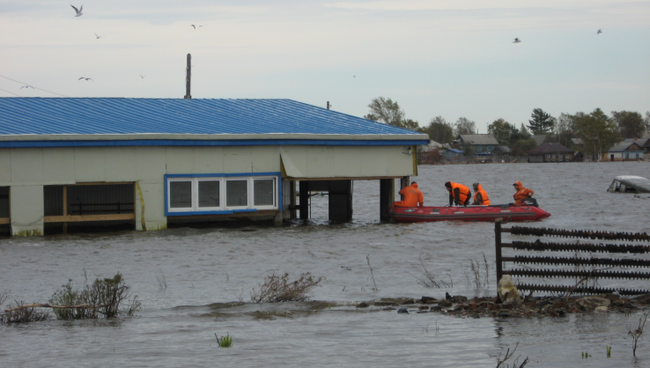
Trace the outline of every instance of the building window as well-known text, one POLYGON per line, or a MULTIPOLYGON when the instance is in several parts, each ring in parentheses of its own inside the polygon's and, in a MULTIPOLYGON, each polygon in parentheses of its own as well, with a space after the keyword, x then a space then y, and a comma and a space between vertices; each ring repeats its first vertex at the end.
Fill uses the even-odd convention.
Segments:
POLYGON ((191 215, 214 214, 228 214, 240 211, 272 210, 279 209, 279 201, 280 181, 278 173, 265 173, 261 174, 197 174, 193 175, 171 174, 166 176, 166 215, 191 215))

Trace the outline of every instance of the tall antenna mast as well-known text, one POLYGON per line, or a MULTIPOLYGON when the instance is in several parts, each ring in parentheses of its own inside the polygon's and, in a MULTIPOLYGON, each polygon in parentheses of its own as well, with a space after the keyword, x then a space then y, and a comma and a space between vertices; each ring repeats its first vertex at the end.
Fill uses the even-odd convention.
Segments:
POLYGON ((186 78, 186 93, 184 97, 184 99, 191 99, 191 54, 188 53, 187 56, 186 78))

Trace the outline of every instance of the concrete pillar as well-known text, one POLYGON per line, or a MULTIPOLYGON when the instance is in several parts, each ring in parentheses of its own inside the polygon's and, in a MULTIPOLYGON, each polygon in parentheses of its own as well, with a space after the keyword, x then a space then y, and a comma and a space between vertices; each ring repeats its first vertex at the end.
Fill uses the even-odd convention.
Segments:
POLYGON ((394 184, 394 179, 380 179, 380 221, 385 222, 390 221, 390 210, 392 205, 395 201, 395 197, 394 195, 395 191, 394 184))
POLYGON ((10 189, 11 229, 13 236, 40 236, 44 235, 44 190, 42 185, 22 185, 20 186, 12 186, 10 189))
POLYGON ((305 220, 309 219, 309 181, 299 181, 299 204, 300 220, 305 220))
POLYGON ((329 182, 329 220, 336 222, 348 222, 352 220, 352 215, 353 211, 352 206, 352 180, 337 180, 329 182))

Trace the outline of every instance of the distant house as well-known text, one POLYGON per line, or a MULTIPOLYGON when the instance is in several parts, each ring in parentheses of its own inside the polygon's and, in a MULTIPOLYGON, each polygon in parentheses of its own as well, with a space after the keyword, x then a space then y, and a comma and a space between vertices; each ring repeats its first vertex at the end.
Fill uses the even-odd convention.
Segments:
POLYGON ((638 160, 643 159, 645 150, 642 146, 647 143, 647 141, 631 139, 626 139, 608 150, 609 161, 619 161, 638 160))
POLYGON ((547 134, 536 134, 538 135, 533 135, 531 139, 535 141, 536 145, 538 146, 545 142, 548 136, 547 134))
POLYGON ((448 149, 447 150, 443 152, 443 156, 446 160, 451 161, 458 161, 463 155, 463 151, 458 149, 452 149, 448 149))
POLYGON ((459 135, 454 142, 461 147, 467 144, 472 148, 477 155, 489 155, 495 147, 499 145, 497 140, 495 139, 493 135, 487 134, 477 134, 473 135, 459 135))
POLYGON ((551 143, 547 142, 539 145, 528 153, 528 161, 532 163, 557 162, 569 162, 574 161, 574 151, 558 143, 551 143))
POLYGON ((496 146, 491 152, 492 157, 501 158, 510 156, 511 152, 511 151, 510 147, 504 146, 496 146))

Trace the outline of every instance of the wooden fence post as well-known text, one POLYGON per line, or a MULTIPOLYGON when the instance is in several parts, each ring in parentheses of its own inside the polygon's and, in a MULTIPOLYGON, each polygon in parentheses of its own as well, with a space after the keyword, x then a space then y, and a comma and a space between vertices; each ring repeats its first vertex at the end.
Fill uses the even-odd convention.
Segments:
POLYGON ((502 276, 502 255, 501 248, 502 244, 501 237, 501 219, 495 219, 495 249, 496 265, 497 287, 500 280, 502 276))

